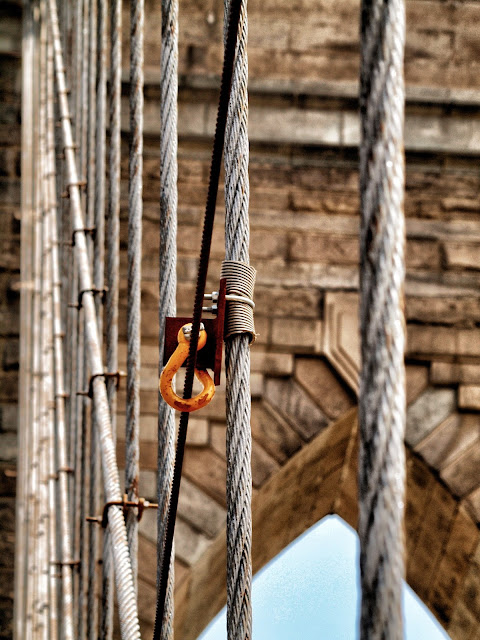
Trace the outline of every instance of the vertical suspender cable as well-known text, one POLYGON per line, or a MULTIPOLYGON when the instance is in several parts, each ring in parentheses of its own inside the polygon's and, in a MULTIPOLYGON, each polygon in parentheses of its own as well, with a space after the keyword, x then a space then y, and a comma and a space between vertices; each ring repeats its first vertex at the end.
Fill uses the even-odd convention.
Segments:
POLYGON ((31 94, 32 100, 22 100, 21 187, 21 228, 20 259, 21 282, 20 303, 20 333, 22 337, 20 341, 19 368, 18 453, 16 496, 16 519, 14 593, 14 633, 16 638, 25 637, 25 605, 27 589, 26 563, 28 543, 28 512, 27 508, 29 475, 27 471, 29 462, 29 426, 31 422, 31 354, 32 346, 30 325, 32 316, 32 290, 29 284, 32 280, 33 213, 34 179, 33 145, 34 137, 34 106, 36 102, 34 63, 35 44, 33 10, 32 4, 28 3, 23 7, 22 44, 22 95, 31 94))
MULTIPOLYGON (((127 394, 126 417, 126 490, 129 500, 134 501, 138 499, 139 454, 140 370, 141 295, 142 218, 143 124, 143 48, 144 26, 144 0, 140 0, 131 3, 130 72, 130 144, 129 169, 128 261, 127 324, 127 394)), ((136 585, 138 534, 138 526, 135 509, 129 509, 127 516, 127 532, 135 586, 136 585)))
MULTIPOLYGON (((177 124, 178 74, 178 0, 162 0, 161 98, 160 113, 161 123, 160 146, 160 253, 159 288, 159 374, 162 368, 166 317, 176 315, 176 277, 177 195, 177 149, 178 143, 177 124)), ((158 467, 157 490, 158 515, 157 524, 157 589, 160 583, 162 553, 165 543, 169 498, 172 486, 175 451, 175 426, 174 411, 163 400, 159 392, 158 399, 158 467)), ((161 640, 171 640, 173 633, 174 552, 172 548, 162 628, 161 640)))
MULTIPOLYGON (((110 72, 109 117, 110 140, 108 153, 109 177, 107 214, 106 277, 106 363, 108 371, 112 373, 118 371, 118 299, 119 277, 119 224, 120 202, 120 157, 121 135, 120 119, 121 107, 121 25, 122 21, 121 0, 111 0, 110 7, 110 72)), ((111 640, 113 632, 113 612, 114 602, 112 554, 110 531, 108 525, 104 533, 102 575, 102 607, 100 636, 102 640, 111 640)), ((117 381, 110 376, 107 380, 107 392, 111 419, 112 437, 116 442, 116 415, 117 403, 116 390, 117 381)))
MULTIPOLYGON (((55 187, 53 175, 55 170, 55 155, 53 93, 53 57, 52 55, 50 71, 52 75, 49 85, 49 99, 47 104, 49 125, 47 130, 49 150, 48 158, 50 178, 50 196, 51 200, 50 215, 50 233, 51 237, 53 334, 54 376, 55 384, 54 395, 55 417, 55 438, 57 450, 58 499, 60 504, 59 513, 59 530, 62 586, 61 595, 61 637, 67 640, 73 640, 74 636, 73 630, 71 544, 68 487, 68 452, 65 429, 65 397, 62 326, 61 321, 61 289, 57 224, 58 204, 55 200, 55 187)), ((51 29, 49 34, 51 39, 51 29)))
POLYGON ((57 543, 58 513, 56 506, 56 453, 54 391, 53 368, 53 301, 52 278, 52 213, 55 207, 55 198, 54 172, 50 159, 54 144, 49 134, 53 126, 53 48, 47 32, 46 100, 45 121, 45 158, 44 171, 45 209, 43 222, 44 232, 44 280, 45 284, 44 315, 45 331, 43 360, 44 364, 45 424, 44 446, 45 450, 45 482, 47 491, 48 527, 47 542, 48 546, 49 604, 49 640, 57 640, 59 636, 58 614, 59 592, 57 543))
MULTIPOLYGON (((91 276, 84 233, 76 232, 75 249, 78 260, 79 277, 81 290, 85 291, 82 300, 87 330, 90 369, 93 375, 92 386, 98 422, 98 435, 101 455, 105 493, 105 498, 108 502, 121 500, 121 493, 110 422, 110 418, 103 369, 96 319, 91 276)), ((121 507, 111 506, 108 515, 113 550, 122 638, 132 640, 140 638, 136 597, 126 535, 125 524, 121 507)), ((68 178, 73 229, 80 229, 84 227, 78 184, 78 179, 67 99, 65 93, 65 80, 63 58, 59 34, 56 1, 48 0, 50 21, 53 34, 57 85, 68 178)))
MULTIPOLYGON (((95 228, 94 235, 87 236, 87 246, 89 250, 89 260, 94 263, 93 272, 93 287, 96 288, 96 280, 95 247, 97 240, 96 186, 97 182, 96 134, 98 122, 96 110, 97 58, 97 0, 88 0, 88 106, 87 129, 87 226, 95 228)), ((90 640, 94 640, 97 636, 97 626, 98 610, 96 593, 96 566, 98 537, 96 527, 86 524, 87 534, 87 547, 85 551, 85 565, 88 561, 86 584, 86 637, 90 640)), ((85 448, 84 455, 88 464, 88 481, 89 487, 87 509, 89 514, 95 514, 97 510, 98 499, 97 460, 98 455, 96 438, 97 434, 96 413, 93 406, 96 401, 93 397, 91 401, 84 399, 84 407, 87 418, 85 448)), ((95 304, 99 343, 100 349, 102 342, 102 326, 99 322, 99 305, 101 301, 100 295, 95 291, 95 304)), ((89 377, 87 359, 87 345, 85 344, 84 359, 85 364, 84 377, 85 383, 84 390, 88 385, 89 377)))
MULTIPOLYGON (((183 398, 191 398, 203 301, 205 290, 213 229, 222 155, 223 150, 229 98, 232 78, 239 21, 241 0, 232 0, 229 16, 229 24, 227 34, 214 140, 207 197, 204 220, 192 322, 192 326, 185 378, 183 398)), ((164 547, 162 555, 161 572, 157 594, 155 621, 153 639, 158 640, 162 637, 162 628, 168 583, 168 578, 172 549, 186 438, 187 434, 189 413, 182 411, 178 432, 172 488, 169 504, 164 547)))
MULTIPOLYGON (((225 353, 226 371, 227 443, 227 630, 228 640, 246 640, 252 637, 251 588, 252 573, 251 562, 251 543, 252 535, 251 502, 252 479, 251 474, 251 415, 249 334, 235 334, 226 341, 225 353)), ((248 216, 249 192, 248 165, 249 161, 248 124, 248 96, 247 92, 248 74, 247 43, 248 32, 247 13, 247 1, 243 0, 241 9, 236 58, 228 114, 224 154, 226 218, 225 226, 226 260, 249 263, 249 220, 248 216)), ((225 1, 225 17, 228 13, 230 0, 225 1)))
POLYGON ((361 638, 371 640, 386 638, 394 640, 403 638, 402 621, 402 580, 404 576, 404 553, 403 514, 405 487, 404 431, 405 427, 404 318, 403 310, 405 225, 403 212, 404 192, 404 157, 403 146, 404 92, 403 69, 405 30, 405 9, 403 0, 363 0, 361 12, 361 47, 360 102, 361 127, 360 165, 361 220, 360 249, 360 312, 362 360, 359 409, 360 433, 359 472, 359 525, 362 598, 360 624, 361 638))
MULTIPOLYGON (((81 481, 79 514, 80 518, 79 591, 78 634, 80 638, 88 637, 91 621, 89 608, 89 575, 92 570, 89 551, 90 526, 86 524, 86 515, 90 512, 92 487, 90 475, 91 471, 91 454, 90 447, 93 434, 92 427, 93 414, 91 400, 80 394, 79 413, 80 435, 80 477, 81 481)), ((84 0, 84 46, 86 50, 83 61, 82 82, 84 97, 82 104, 82 127, 84 132, 82 141, 84 174, 86 182, 85 215, 86 227, 92 229, 94 221, 95 125, 95 76, 94 71, 96 40, 96 9, 95 0, 84 0)), ((82 359, 83 369, 79 392, 86 391, 91 373, 88 360, 87 328, 83 303, 83 288, 79 282, 78 312, 82 335, 79 341, 79 360, 82 359)), ((92 234, 88 233, 85 237, 89 264, 92 260, 93 250, 92 234)))

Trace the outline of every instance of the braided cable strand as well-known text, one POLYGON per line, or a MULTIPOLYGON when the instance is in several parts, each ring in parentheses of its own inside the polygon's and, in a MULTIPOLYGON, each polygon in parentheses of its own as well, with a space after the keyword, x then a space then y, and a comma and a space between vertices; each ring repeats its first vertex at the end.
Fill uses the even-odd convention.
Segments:
MULTIPOLYGON (((251 516, 251 495, 252 487, 251 464, 251 438, 250 419, 251 411, 249 334, 237 334, 227 340, 225 352, 226 368, 227 445, 227 632, 229 640, 246 640, 252 637, 251 584, 252 579, 251 556, 252 523, 251 516)), ((249 221, 248 217, 249 195, 248 165, 249 161, 248 116, 247 1, 243 0, 241 8, 240 20, 226 131, 224 159, 225 169, 225 186, 226 220, 225 224, 226 260, 235 260, 249 263, 249 221)), ((230 6, 230 0, 225 1, 225 26, 230 6)))
MULTIPOLYGON (((162 34, 161 85, 160 190, 160 261, 159 284, 159 374, 162 369, 166 316, 176 316, 176 246, 177 224, 177 110, 178 84, 178 0, 162 0, 162 34)), ((158 399, 158 460, 157 501, 158 505, 157 536, 158 561, 157 566, 157 589, 161 578, 162 554, 165 544, 169 501, 173 479, 175 452, 175 429, 174 410, 164 402, 159 392, 158 399)), ((170 640, 173 636, 174 549, 172 547, 166 597, 161 628, 161 640, 170 640)))
MULTIPOLYGON (((138 500, 139 450, 139 419, 140 405, 139 401, 140 371, 141 291, 142 219, 143 121, 143 47, 144 25, 144 1, 131 2, 130 73, 130 145, 129 170, 128 262, 127 327, 127 395, 126 418, 126 489, 129 500, 138 500)), ((127 516, 127 533, 134 580, 136 585, 138 536, 138 525, 135 509, 129 509, 127 516)))
POLYGON ((404 111, 403 65, 405 30, 405 9, 403 0, 363 0, 361 20, 362 57, 360 82, 361 86, 360 104, 362 135, 360 151, 361 229, 360 245, 361 265, 361 291, 360 314, 362 346, 362 365, 360 385, 359 524, 362 597, 360 626, 362 639, 373 640, 387 638, 394 640, 403 638, 402 605, 402 581, 404 574, 403 514, 405 485, 405 465, 404 442, 405 417, 404 326, 403 304, 405 224, 403 215, 404 181, 403 131, 404 111))
MULTIPOLYGON (((120 120, 121 112, 121 27, 122 23, 121 0, 111 0, 110 11, 110 80, 109 113, 110 140, 108 157, 109 171, 107 221, 106 272, 107 283, 106 302, 106 362, 108 372, 118 371, 118 301, 119 279, 119 224, 120 202, 120 160, 121 138, 120 120)), ((101 639, 110 640, 113 634, 113 621, 114 599, 111 538, 108 526, 104 533, 103 545, 101 639)), ((116 441, 116 411, 117 405, 116 380, 110 376, 107 380, 107 391, 113 440, 116 441)))

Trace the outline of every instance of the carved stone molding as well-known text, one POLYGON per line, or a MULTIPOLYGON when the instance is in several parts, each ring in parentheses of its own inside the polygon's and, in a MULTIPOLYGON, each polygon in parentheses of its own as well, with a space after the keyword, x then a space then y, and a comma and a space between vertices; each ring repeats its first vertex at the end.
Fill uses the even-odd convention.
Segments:
POLYGON ((360 344, 358 314, 358 294, 353 292, 327 292, 325 299, 324 343, 323 348, 326 357, 335 369, 358 396, 359 386, 360 356, 360 344))

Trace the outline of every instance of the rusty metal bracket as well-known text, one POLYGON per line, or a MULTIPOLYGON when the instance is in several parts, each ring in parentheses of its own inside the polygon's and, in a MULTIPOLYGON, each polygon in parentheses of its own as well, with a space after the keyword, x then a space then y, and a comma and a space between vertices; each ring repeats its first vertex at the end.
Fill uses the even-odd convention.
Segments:
MULTIPOLYGON (((202 319, 207 335, 207 341, 204 347, 197 353, 197 369, 211 369, 214 373, 214 383, 217 387, 220 383, 225 318, 226 294, 226 279, 222 278, 220 281, 219 289, 215 312, 217 317, 213 319, 202 319)), ((191 318, 183 317, 166 317, 163 365, 167 363, 170 357, 174 352, 178 345, 177 338, 178 331, 187 323, 191 322, 191 318)), ((186 366, 186 362, 181 366, 186 366)))
POLYGON ((70 246, 75 246, 75 239, 76 233, 80 233, 82 232, 86 234, 89 234, 94 238, 96 231, 96 227, 94 226, 90 226, 92 227, 83 227, 77 228, 72 231, 72 240, 70 246))
POLYGON ((120 387, 120 379, 126 377, 126 373, 120 370, 115 372, 107 372, 92 374, 90 377, 87 390, 77 391, 76 395, 80 396, 89 397, 91 400, 93 397, 93 383, 95 379, 99 377, 110 378, 116 378, 116 385, 117 391, 120 387))
POLYGON ((125 517, 129 508, 138 508, 137 521, 140 521, 143 515, 144 510, 152 508, 158 508, 158 504, 150 502, 144 498, 138 498, 138 501, 129 501, 126 493, 121 501, 113 501, 107 502, 104 506, 102 516, 87 516, 86 521, 99 524, 105 529, 108 524, 108 511, 111 506, 121 506, 125 517))

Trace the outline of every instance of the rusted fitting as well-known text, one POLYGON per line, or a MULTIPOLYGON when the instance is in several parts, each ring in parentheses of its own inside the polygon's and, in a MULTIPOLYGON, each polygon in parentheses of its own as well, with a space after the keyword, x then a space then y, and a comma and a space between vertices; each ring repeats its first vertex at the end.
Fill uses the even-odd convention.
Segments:
POLYGON ((86 522, 96 523, 100 525, 105 529, 108 525, 108 511, 111 506, 122 506, 125 518, 129 508, 138 508, 137 517, 137 521, 140 521, 143 515, 144 510, 152 508, 158 508, 158 504, 150 502, 144 498, 140 498, 136 501, 129 501, 126 493, 121 501, 113 501, 107 502, 104 506, 102 516, 86 516, 86 522))

